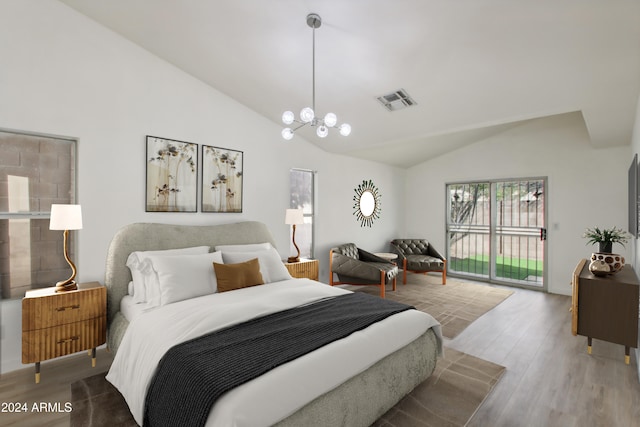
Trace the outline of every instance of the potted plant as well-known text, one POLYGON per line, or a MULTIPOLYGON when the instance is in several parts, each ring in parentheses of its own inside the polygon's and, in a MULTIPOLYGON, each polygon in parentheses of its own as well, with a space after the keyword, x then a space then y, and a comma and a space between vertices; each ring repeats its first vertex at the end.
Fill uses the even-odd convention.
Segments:
POLYGON ((624 248, 624 244, 628 241, 628 236, 627 232, 614 226, 614 227, 607 229, 601 229, 597 227, 587 228, 582 236, 588 239, 587 244, 592 244, 599 243, 599 253, 612 253, 612 247, 613 243, 620 243, 624 248))

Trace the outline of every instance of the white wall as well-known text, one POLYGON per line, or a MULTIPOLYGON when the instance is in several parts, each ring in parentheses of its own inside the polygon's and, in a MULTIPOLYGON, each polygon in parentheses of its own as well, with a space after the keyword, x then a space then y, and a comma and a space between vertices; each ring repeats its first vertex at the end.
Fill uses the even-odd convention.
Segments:
MULTIPOLYGON (((632 154, 638 154, 640 157, 640 99, 639 97, 634 128, 632 136, 631 148, 632 154)), ((637 275, 640 262, 640 239, 633 239, 633 246, 632 263, 637 275)), ((638 375, 640 380, 640 349, 636 349, 635 351, 638 370, 638 375)), ((640 343, 640 329, 638 340, 640 343)), ((640 325, 640 319, 639 321, 639 327, 640 325)))
MULTIPOLYGON (((514 129, 412 168, 407 172, 407 235, 426 236, 445 251, 445 183, 471 180, 529 177, 548 177, 547 205, 548 209, 548 237, 546 248, 548 254, 547 277, 549 292, 570 295, 570 276, 579 259, 588 257, 594 247, 586 246, 582 234, 587 227, 615 225, 627 229, 627 170, 631 161, 629 146, 609 149, 592 149, 581 113, 571 113, 526 122, 514 129)), ((628 257, 629 250, 617 245, 614 250, 628 257)))
MULTIPOLYGON (((318 215, 316 233, 316 256, 321 262, 321 280, 328 281, 328 250, 332 245, 349 241, 374 251, 386 249, 386 242, 397 235, 403 216, 404 175, 402 170, 375 163, 329 154, 298 138, 288 142, 282 140, 279 125, 257 114, 62 4, 52 0, 3 0, 0 4, 0 128, 21 130, 78 138, 78 202, 82 204, 84 228, 78 232, 78 277, 80 281, 103 280, 107 247, 116 229, 131 222, 159 222, 189 224, 213 224, 252 220, 261 220, 270 227, 283 257, 289 256, 289 228, 284 223, 284 213, 289 201, 289 169, 294 167, 318 170, 318 215), (244 151, 244 205, 242 214, 145 213, 145 134, 244 151), (372 179, 382 191, 382 218, 370 229, 361 228, 352 214, 354 188, 365 179, 372 179)), ((0 372, 21 368, 20 353, 21 310, 19 301, 0 302, 0 372)), ((281 112, 273 112, 277 120, 281 112)))
MULTIPOLYGON (((636 117, 634 127, 631 144, 631 156, 638 154, 640 158, 640 99, 639 99, 636 113, 636 117)), ((637 273, 640 262, 640 239, 634 239, 632 247, 633 247, 634 251, 632 259, 632 263, 637 273)))

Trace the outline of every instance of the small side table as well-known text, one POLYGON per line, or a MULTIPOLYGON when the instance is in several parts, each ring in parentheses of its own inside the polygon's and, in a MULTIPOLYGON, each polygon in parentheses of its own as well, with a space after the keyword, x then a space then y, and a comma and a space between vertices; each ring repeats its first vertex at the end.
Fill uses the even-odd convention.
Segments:
POLYGON ((46 360, 86 350, 90 350, 93 368, 96 362, 96 348, 106 342, 106 288, 97 282, 79 284, 77 290, 55 293, 55 287, 27 291, 22 301, 22 364, 35 363, 35 382, 40 383, 40 362, 46 360))
POLYGON ((284 263, 291 276, 295 278, 306 278, 317 281, 319 277, 319 261, 316 259, 300 259, 299 262, 290 263, 286 261, 284 263))
POLYGON ((573 288, 572 297, 572 334, 587 336, 587 353, 591 354, 593 338, 623 345, 625 352, 625 364, 630 364, 630 348, 638 348, 638 318, 639 310, 638 303, 640 296, 640 283, 631 265, 625 265, 622 270, 615 274, 602 277, 593 275, 589 269, 589 261, 582 260, 577 266, 574 272, 572 283, 573 288))
POLYGON ((375 253, 373 254, 390 262, 396 263, 395 262, 394 260, 397 259, 398 255, 394 253, 390 253, 383 252, 379 253, 375 253))

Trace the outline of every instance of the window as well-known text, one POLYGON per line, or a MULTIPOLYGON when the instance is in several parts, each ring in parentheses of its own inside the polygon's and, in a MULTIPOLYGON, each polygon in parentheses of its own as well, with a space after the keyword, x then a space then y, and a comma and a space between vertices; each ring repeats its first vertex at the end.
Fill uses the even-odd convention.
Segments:
POLYGON ((502 180, 448 184, 446 193, 448 210, 447 225, 447 268, 449 273, 480 278, 499 283, 536 288, 544 288, 544 268, 546 231, 545 226, 545 207, 546 179, 542 178, 502 180))
MULTIPOLYGON (((290 169, 290 208, 303 208, 304 224, 300 225, 296 227, 296 243, 300 250, 300 254, 301 258, 313 258, 314 253, 313 246, 314 229, 313 225, 315 212, 314 208, 315 194, 315 171, 299 169, 290 169)), ((295 253, 296 251, 291 242, 290 249, 291 253, 295 253)))
MULTIPOLYGON (((75 140, 10 131, 0 129, 0 243, 0 298, 21 298, 28 289, 53 286, 58 281, 68 278, 71 272, 63 253, 63 232, 49 230, 49 216, 51 203, 74 204, 75 186, 75 140)), ((71 258, 75 259, 75 243, 71 237, 69 250, 71 258)))

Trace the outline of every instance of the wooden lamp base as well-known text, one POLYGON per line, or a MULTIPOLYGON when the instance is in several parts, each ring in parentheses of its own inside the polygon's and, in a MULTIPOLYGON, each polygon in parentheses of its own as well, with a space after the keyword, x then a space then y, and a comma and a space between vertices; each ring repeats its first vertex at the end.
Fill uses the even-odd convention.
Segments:
POLYGON ((71 280, 73 281, 62 281, 57 283, 55 287, 55 291, 56 293, 61 292, 65 292, 75 290, 77 290, 77 284, 75 280, 71 280))

